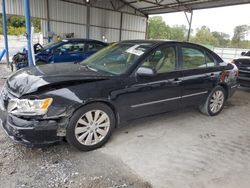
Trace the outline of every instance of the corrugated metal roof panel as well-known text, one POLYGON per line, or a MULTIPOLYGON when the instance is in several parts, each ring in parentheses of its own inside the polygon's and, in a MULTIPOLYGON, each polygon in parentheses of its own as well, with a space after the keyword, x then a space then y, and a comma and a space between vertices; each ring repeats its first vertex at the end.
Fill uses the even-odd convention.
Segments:
POLYGON ((119 39, 120 31, 117 29, 110 29, 98 27, 95 27, 91 26, 90 29, 90 38, 98 40, 103 41, 103 39, 107 39, 107 42, 114 42, 119 41, 119 39))
POLYGON ((122 40, 128 40, 141 39, 145 39, 145 33, 134 32, 128 31, 122 31, 122 40))
POLYGON ((53 21, 49 23, 51 24, 50 25, 51 31, 55 33, 55 35, 58 35, 63 36, 67 33, 74 33, 74 37, 85 38, 86 36, 86 26, 82 25, 73 24, 58 22, 53 21))
POLYGON ((188 11, 200 9, 211 8, 219 7, 223 6, 236 5, 250 3, 250 0, 236 0, 238 1, 232 0, 177 0, 161 0, 163 1, 147 0, 143 1, 143 0, 138 1, 130 0, 123 0, 126 2, 131 6, 139 10, 145 14, 155 14, 166 13, 182 11, 188 11))
POLYGON ((138 12, 135 12, 135 8, 132 7, 125 4, 126 2, 125 3, 121 1, 117 0, 113 0, 111 4, 111 1, 109 0, 98 0, 100 1, 95 1, 93 2, 93 6, 103 8, 109 9, 117 11, 125 12, 133 14, 143 15, 143 14, 137 11, 138 12))
MULTIPOLYGON (((34 17, 42 18, 46 18, 46 4, 45 0, 30 0, 30 6, 31 16, 34 17)), ((24 17, 24 10, 23 1, 21 0, 10 0, 6 1, 6 12, 7 14, 18 15, 23 15, 24 17)), ((0 8, 2 13, 2 3, 0 8)))
POLYGON ((143 17, 139 16, 132 15, 128 14, 123 14, 123 24, 122 28, 128 30, 132 30, 144 32, 146 31, 147 19, 143 17))
POLYGON ((91 25, 107 27, 116 28, 120 28, 120 21, 121 13, 97 8, 91 8, 90 11, 90 23, 91 25))
POLYGON ((86 22, 86 6, 82 5, 79 5, 62 1, 56 0, 50 0, 49 2, 50 19, 62 21, 67 22, 77 23, 81 24, 85 24, 86 22))

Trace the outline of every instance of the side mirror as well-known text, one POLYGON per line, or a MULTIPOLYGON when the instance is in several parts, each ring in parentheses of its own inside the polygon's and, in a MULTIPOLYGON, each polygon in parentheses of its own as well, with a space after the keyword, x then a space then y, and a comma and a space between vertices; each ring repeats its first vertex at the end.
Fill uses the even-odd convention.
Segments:
POLYGON ((243 52, 242 51, 241 56, 243 56, 247 53, 245 52, 243 52))
POLYGON ((141 67, 137 70, 136 75, 144 77, 150 77, 155 76, 156 73, 155 72, 152 68, 146 67, 141 67))

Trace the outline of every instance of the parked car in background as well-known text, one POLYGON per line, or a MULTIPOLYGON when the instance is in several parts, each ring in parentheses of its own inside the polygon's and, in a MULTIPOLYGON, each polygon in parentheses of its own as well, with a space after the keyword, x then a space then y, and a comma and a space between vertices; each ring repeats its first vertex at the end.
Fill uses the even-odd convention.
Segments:
POLYGON ((250 87, 250 51, 246 52, 242 52, 242 56, 236 59, 234 59, 233 63, 238 67, 239 71, 239 76, 238 80, 240 85, 244 87, 250 87))
POLYGON ((179 109, 188 106, 198 107, 202 113, 211 116, 218 115, 222 110, 226 100, 232 96, 237 88, 237 80, 238 68, 233 64, 224 63, 220 57, 210 50, 202 46, 185 42, 138 40, 112 44, 79 64, 52 64, 22 69, 8 78, 0 97, 0 117, 3 127, 9 136, 16 141, 35 146, 57 142, 65 137, 69 143, 80 150, 87 151, 100 147, 107 142, 115 128, 130 120, 179 109))
POLYGON ((82 39, 66 39, 56 42, 47 44, 47 45, 41 47, 38 51, 35 56, 35 60, 37 65, 52 63, 66 63, 80 62, 87 58, 95 53, 108 45, 108 44, 96 40, 82 39))
POLYGON ((242 56, 246 56, 250 57, 250 51, 246 52, 242 52, 241 55, 242 56))

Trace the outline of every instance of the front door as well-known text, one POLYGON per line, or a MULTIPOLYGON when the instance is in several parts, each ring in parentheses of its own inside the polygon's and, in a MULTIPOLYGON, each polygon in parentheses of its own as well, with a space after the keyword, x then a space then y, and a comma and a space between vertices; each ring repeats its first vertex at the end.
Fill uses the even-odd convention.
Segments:
POLYGON ((154 70, 156 74, 149 76, 137 75, 133 78, 131 78, 130 83, 127 89, 127 93, 122 96, 119 100, 122 103, 120 107, 123 108, 124 114, 120 114, 126 116, 126 119, 133 119, 138 117, 142 117, 147 115, 151 115, 176 109, 180 107, 181 95, 181 90, 180 86, 182 77, 181 73, 178 69, 178 60, 175 46, 163 46, 155 50, 139 67, 149 68, 154 70))

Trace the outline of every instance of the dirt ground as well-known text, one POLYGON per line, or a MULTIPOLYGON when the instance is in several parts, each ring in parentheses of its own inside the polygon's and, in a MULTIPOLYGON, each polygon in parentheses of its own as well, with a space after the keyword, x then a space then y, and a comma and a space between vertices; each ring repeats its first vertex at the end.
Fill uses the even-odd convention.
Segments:
MULTIPOLYGON (((130 122, 126 126, 115 131, 111 139, 104 147, 94 151, 85 153, 77 151, 64 142, 60 144, 42 149, 32 149, 12 142, 0 128, 0 188, 18 187, 83 187, 104 188, 118 187, 145 188, 149 187, 164 188, 234 188, 238 187, 243 188, 249 188, 250 182, 250 89, 241 89, 227 103, 225 109, 219 116, 213 117, 208 117, 201 114, 195 109, 185 109, 181 111, 163 114, 130 122)), ((5 81, 0 78, 0 86, 5 81)))

